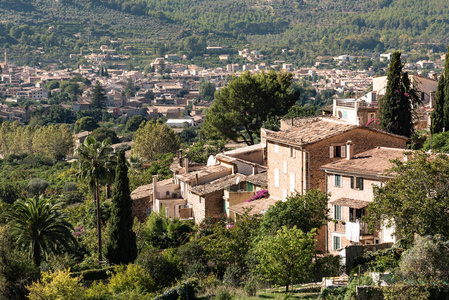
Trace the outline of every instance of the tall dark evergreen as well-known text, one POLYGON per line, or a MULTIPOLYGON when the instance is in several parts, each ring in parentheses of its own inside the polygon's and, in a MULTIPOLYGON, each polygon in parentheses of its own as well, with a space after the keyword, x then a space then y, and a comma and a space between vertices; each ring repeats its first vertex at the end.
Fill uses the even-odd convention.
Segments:
POLYGON ((380 101, 380 127, 388 132, 405 136, 410 137, 413 130, 412 107, 412 102, 416 101, 417 99, 416 93, 412 86, 407 73, 402 73, 401 52, 395 52, 392 57, 387 74, 387 84, 385 96, 380 101))
POLYGON ((444 102, 443 106, 444 118, 444 124, 443 126, 445 131, 449 131, 449 46, 445 58, 444 81, 444 102))
POLYGON ((130 195, 128 172, 128 168, 126 164, 125 154, 122 150, 118 155, 116 172, 115 185, 112 195, 112 199, 111 216, 108 229, 109 243, 108 242, 106 257, 111 263, 118 264, 122 263, 126 264, 134 261, 137 256, 137 251, 136 236, 132 229, 133 224, 132 211, 132 203, 130 195))
POLYGON ((445 76, 442 74, 439 79, 435 96, 434 105, 434 109, 432 113, 431 120, 431 133, 434 134, 442 132, 445 125, 444 105, 445 103, 445 76))
POLYGON ((98 81, 97 83, 93 90, 91 100, 92 100, 91 105, 92 109, 104 109, 106 108, 107 98, 106 93, 104 89, 98 81))

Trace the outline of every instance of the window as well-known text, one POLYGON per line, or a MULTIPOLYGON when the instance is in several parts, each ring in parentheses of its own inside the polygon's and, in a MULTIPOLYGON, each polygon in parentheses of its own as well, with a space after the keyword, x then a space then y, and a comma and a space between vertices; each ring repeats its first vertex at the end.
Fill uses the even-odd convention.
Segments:
POLYGON ((333 250, 337 250, 341 248, 341 237, 339 236, 333 236, 333 250))
POLYGON ((275 187, 279 187, 279 180, 280 174, 280 170, 276 168, 275 171, 275 187))
POLYGON ((360 209, 349 208, 349 221, 352 222, 356 222, 356 220, 361 220, 364 215, 364 208, 360 209))
POLYGON ((279 152, 279 147, 278 143, 275 143, 274 147, 274 151, 277 155, 279 152))
POLYGON ((351 188, 354 189, 363 190, 363 178, 361 177, 356 177, 352 176, 351 179, 351 188))
POLYGON ((297 157, 295 155, 295 148, 292 146, 291 145, 289 149, 290 151, 289 156, 293 158, 297 157))
POLYGON ((339 187, 343 186, 342 185, 341 175, 335 174, 334 177, 334 186, 339 187))
POLYGON ((368 117, 368 121, 375 119, 375 113, 369 113, 368 117))
POLYGON ((334 219, 337 220, 342 220, 342 207, 337 205, 334 205, 333 207, 334 215, 334 219))
POLYGON ((247 185, 247 191, 250 192, 254 191, 254 185, 252 183, 248 182, 247 185))
POLYGON ((290 173, 290 190, 291 192, 295 192, 295 173, 290 173))
POLYGON ((331 145, 329 149, 330 154, 330 158, 339 157, 346 157, 346 145, 331 145))

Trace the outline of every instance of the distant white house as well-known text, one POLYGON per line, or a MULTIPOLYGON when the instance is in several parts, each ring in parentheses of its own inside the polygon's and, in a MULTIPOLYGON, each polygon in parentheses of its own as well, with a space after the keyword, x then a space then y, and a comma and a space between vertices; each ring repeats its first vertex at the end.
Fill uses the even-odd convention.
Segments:
POLYGON ((168 119, 166 125, 169 127, 183 127, 184 123, 186 123, 190 126, 194 126, 194 120, 191 118, 182 118, 180 119, 168 119))

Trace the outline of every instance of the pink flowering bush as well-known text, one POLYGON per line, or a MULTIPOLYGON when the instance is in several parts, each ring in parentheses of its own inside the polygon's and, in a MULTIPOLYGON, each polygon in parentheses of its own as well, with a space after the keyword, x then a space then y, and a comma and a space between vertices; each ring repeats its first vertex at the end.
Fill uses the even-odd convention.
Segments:
POLYGON ((244 202, 250 202, 254 200, 261 199, 259 198, 267 197, 268 195, 268 191, 264 189, 264 190, 257 191, 254 196, 244 202))

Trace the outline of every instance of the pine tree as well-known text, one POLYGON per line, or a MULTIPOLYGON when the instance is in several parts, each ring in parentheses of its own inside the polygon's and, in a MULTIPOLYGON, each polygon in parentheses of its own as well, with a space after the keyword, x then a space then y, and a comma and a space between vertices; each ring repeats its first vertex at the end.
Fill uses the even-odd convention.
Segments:
POLYGON ((388 132, 405 136, 410 137, 413 130, 412 111, 412 100, 417 100, 416 93, 411 84, 407 73, 402 74, 402 66, 400 58, 401 54, 400 52, 395 52, 392 57, 387 74, 387 85, 385 95, 380 102, 380 127, 388 132))
POLYGON ((442 132, 444 127, 445 117, 444 113, 445 95, 444 91, 445 87, 445 76, 442 74, 439 79, 434 102, 434 110, 431 117, 431 133, 434 134, 442 132))
POLYGON ((92 100, 91 105, 93 109, 105 109, 106 107, 107 98, 106 95, 105 91, 99 82, 97 82, 97 83, 93 90, 92 95, 92 100))
POLYGON ((128 172, 128 168, 126 164, 125 154, 122 150, 118 155, 116 172, 115 185, 112 195, 112 199, 111 216, 108 229, 109 243, 108 242, 106 257, 111 263, 118 264, 122 263, 125 264, 133 262, 137 256, 137 251, 136 236, 132 229, 133 224, 132 211, 132 203, 130 195, 128 172))

